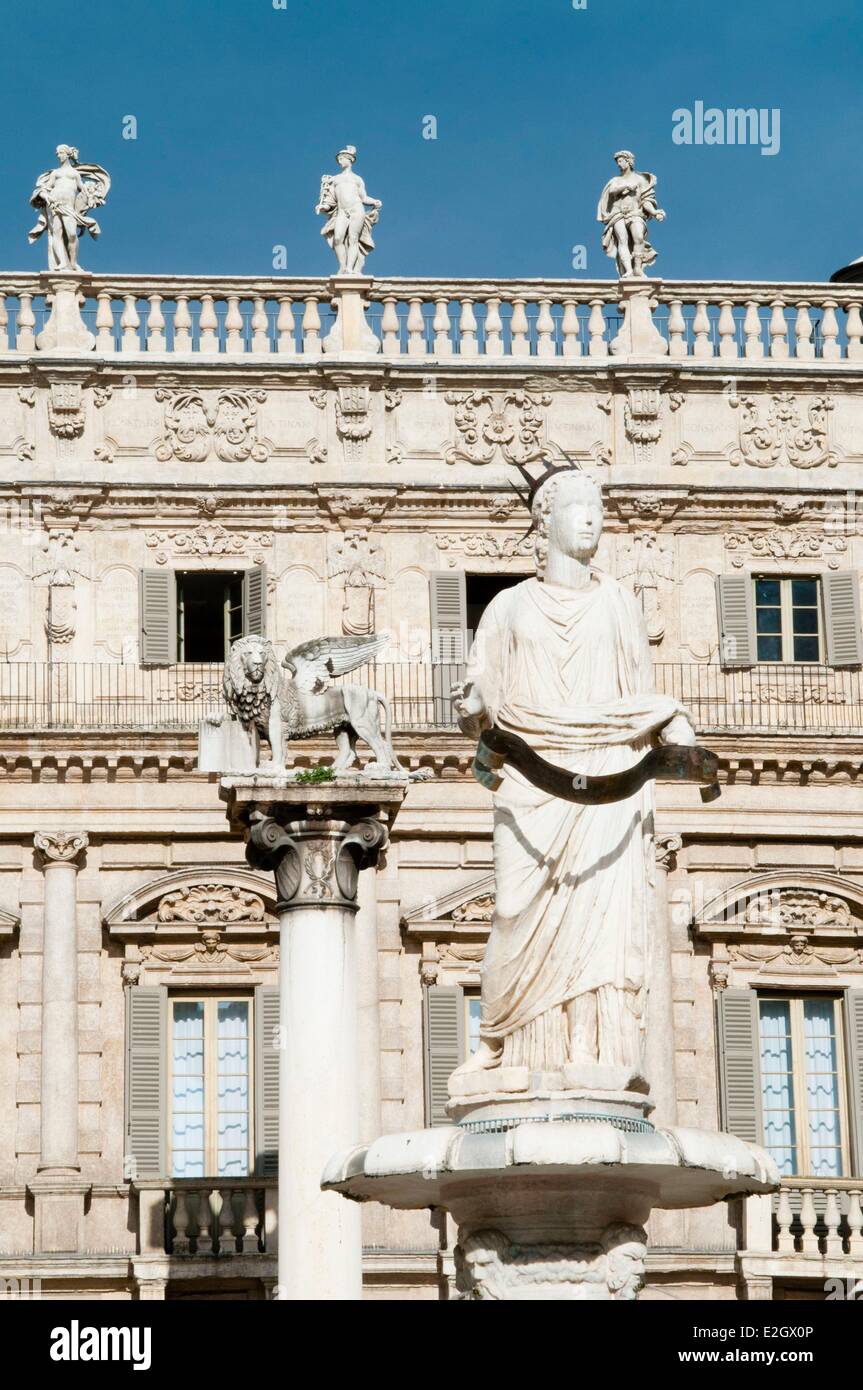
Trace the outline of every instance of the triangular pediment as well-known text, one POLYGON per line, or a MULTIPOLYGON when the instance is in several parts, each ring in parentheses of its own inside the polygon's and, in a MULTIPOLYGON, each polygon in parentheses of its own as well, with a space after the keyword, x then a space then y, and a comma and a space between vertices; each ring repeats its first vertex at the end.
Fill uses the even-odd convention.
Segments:
POLYGON ((431 939, 437 936, 454 934, 483 935, 489 932, 494 905, 495 883, 494 871, 489 871, 470 883, 437 896, 428 895, 403 914, 402 922, 409 935, 431 939))

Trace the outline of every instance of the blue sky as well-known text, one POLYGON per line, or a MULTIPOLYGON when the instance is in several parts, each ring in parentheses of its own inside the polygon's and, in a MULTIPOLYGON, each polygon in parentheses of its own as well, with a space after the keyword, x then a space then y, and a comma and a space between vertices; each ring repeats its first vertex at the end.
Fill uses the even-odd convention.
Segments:
POLYGON ((840 265, 863 254, 863 171, 860 156, 862 22, 860 0, 651 0, 588 0, 584 10, 565 0, 291 0, 280 10, 269 0, 18 2, 4 13, 5 75, 0 91, 6 146, 0 222, 0 255, 5 269, 43 269, 44 242, 28 248, 29 197, 36 175, 53 164, 57 142, 77 144, 82 160, 102 163, 114 178, 109 203, 99 212, 103 237, 82 247, 83 264, 95 272, 272 274, 272 246, 286 245, 288 274, 327 274, 334 266, 314 211, 321 173, 334 169, 333 154, 345 141, 359 146, 358 170, 384 206, 368 271, 381 275, 604 277, 615 272, 599 246, 596 201, 621 145, 636 151, 639 167, 655 172, 667 220, 652 238, 660 253, 654 270, 670 278, 826 279, 840 265), (675 145, 671 114, 698 101, 709 107, 780 108, 781 145, 774 157, 750 146, 675 145), (572 271, 572 246, 587 246, 587 269, 572 271), (122 139, 123 117, 136 116, 138 139, 122 139), (426 115, 437 117, 437 140, 421 138, 426 115))

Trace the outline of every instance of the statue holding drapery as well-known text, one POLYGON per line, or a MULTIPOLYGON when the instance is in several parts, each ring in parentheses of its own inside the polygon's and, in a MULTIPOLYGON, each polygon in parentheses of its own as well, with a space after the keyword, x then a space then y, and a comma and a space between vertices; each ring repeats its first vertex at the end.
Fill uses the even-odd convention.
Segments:
POLYGON ((62 144, 57 147, 58 168, 40 174, 30 201, 40 214, 28 237, 31 244, 47 232, 50 270, 73 271, 82 269, 78 263, 78 241, 85 232, 95 238, 100 234, 99 224, 88 213, 105 203, 111 184, 110 177, 100 165, 79 163, 78 149, 62 144))

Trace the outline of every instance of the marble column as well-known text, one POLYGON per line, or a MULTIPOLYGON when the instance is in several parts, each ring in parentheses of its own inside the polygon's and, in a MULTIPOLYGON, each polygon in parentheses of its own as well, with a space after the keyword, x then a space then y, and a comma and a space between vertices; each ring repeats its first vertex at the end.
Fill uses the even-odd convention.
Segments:
POLYGON ((44 909, 42 978, 41 1097, 41 1133, 39 1172, 74 1173, 79 1170, 78 1145, 78 990, 77 949, 77 877, 81 855, 89 842, 85 833, 57 832, 35 834, 34 843, 44 871, 44 909))
POLYGON ((674 867, 676 855, 683 846, 680 835, 658 834, 654 840, 656 871, 647 1026, 647 1073, 650 1083, 650 1093, 656 1107, 651 1117, 653 1123, 661 1127, 677 1124, 677 1103, 674 1062, 674 1030, 672 973, 667 880, 669 870, 674 867))
POLYGON ((44 872, 41 1067, 41 1152, 36 1176, 29 1184, 34 1202, 34 1251, 56 1253, 80 1251, 83 1247, 84 1198, 90 1184, 81 1181, 78 1148, 78 980, 77 957, 77 874, 88 839, 83 832, 36 832, 34 846, 44 872))
POLYGON ((377 876, 374 870, 359 875, 358 892, 358 911, 355 925, 357 960, 358 1014, 359 1039, 358 1052, 362 1081, 360 1096, 359 1132, 361 1141, 366 1142, 376 1137, 381 1131, 381 1051, 377 892, 377 876))
POLYGON ((337 1149, 360 1143, 361 1093, 365 1091, 368 1040, 360 1048, 358 984, 370 967, 357 958, 368 953, 375 922, 372 913, 357 933, 358 883, 362 869, 372 869, 387 841, 387 826, 377 817, 382 805, 394 808, 404 796, 405 785, 380 789, 290 786, 276 790, 263 804, 259 776, 243 786, 244 779, 222 779, 222 794, 229 800, 231 820, 248 825, 247 859, 254 866, 274 871, 280 924, 280 1079, 278 1249, 278 1300, 359 1300, 362 1292, 362 1233, 360 1205, 339 1202, 320 1190, 324 1168, 337 1149))

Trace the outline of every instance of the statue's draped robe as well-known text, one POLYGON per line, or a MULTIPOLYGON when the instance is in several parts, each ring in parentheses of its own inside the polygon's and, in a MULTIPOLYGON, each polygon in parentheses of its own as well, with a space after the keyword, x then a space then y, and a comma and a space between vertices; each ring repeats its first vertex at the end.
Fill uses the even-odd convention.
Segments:
MULTIPOLYGON (((503 1043, 502 1064, 554 1069, 573 1057, 571 1031, 579 1016, 592 1018, 593 1058, 604 1064, 637 1066, 641 1063, 652 881, 652 783, 627 799, 605 805, 569 803, 544 793, 507 765, 494 804, 495 913, 482 971, 482 1034, 503 1043)), ((675 700, 654 694, 649 644, 638 602, 615 581, 594 571, 588 587, 575 591, 531 578, 498 594, 483 614, 468 662, 467 679, 478 682, 492 718, 502 728, 523 737, 536 752, 560 766, 592 776, 627 770, 644 755, 655 733, 681 708, 675 700)))

